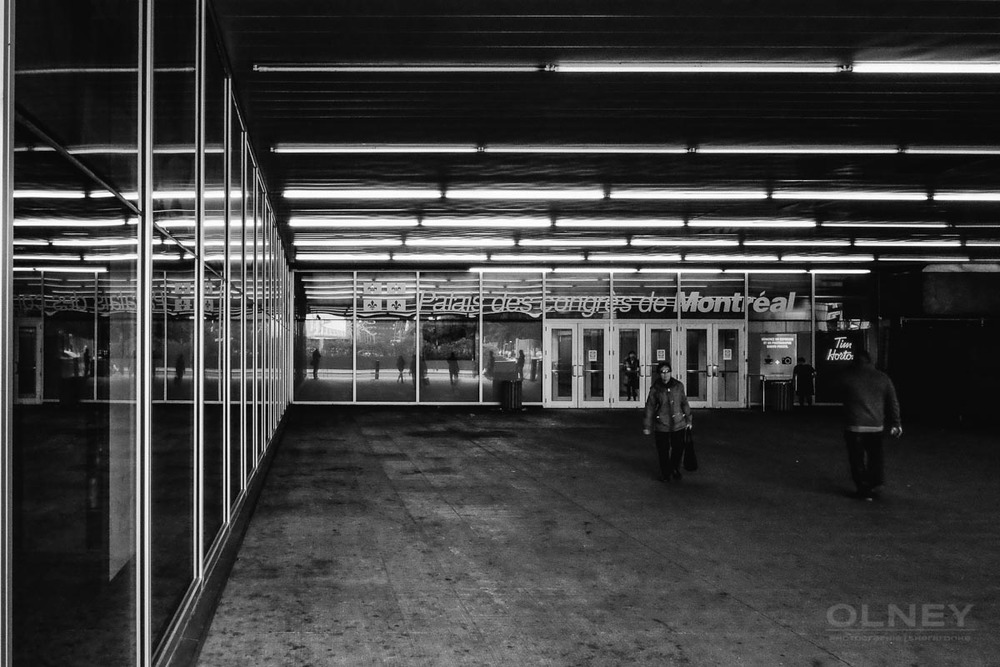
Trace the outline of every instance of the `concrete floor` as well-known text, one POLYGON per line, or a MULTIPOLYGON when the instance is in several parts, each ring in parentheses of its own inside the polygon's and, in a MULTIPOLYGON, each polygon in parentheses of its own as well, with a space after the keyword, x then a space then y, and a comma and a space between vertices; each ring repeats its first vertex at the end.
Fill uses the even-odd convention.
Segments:
POLYGON ((443 665, 1000 665, 1000 520, 1000 442, 993 431, 931 429, 910 423, 902 440, 887 446, 888 488, 874 504, 853 499, 836 410, 821 408, 790 412, 696 411, 696 435, 702 467, 678 485, 658 482, 654 448, 640 433, 640 413, 631 410, 565 411, 534 409, 509 415, 484 408, 297 406, 291 419, 198 662, 202 666, 443 665))

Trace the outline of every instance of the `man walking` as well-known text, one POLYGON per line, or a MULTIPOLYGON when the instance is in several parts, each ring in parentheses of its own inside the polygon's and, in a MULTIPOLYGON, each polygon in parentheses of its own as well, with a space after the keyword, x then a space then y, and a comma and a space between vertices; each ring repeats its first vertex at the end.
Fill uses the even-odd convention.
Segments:
POLYGON ((882 435, 888 425, 891 436, 898 437, 902 434, 899 403, 893 383, 887 375, 875 368, 868 352, 863 350, 856 353, 853 366, 843 376, 843 401, 846 441, 852 478, 859 498, 869 501, 873 500, 876 491, 884 482, 882 435))

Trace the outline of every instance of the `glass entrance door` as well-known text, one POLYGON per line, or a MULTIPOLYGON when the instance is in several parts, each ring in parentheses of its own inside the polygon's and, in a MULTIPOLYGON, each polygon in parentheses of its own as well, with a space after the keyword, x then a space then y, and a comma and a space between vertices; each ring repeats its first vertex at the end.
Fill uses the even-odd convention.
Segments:
POLYGON ((42 345, 41 322, 34 320, 21 320, 16 324, 17 334, 14 343, 15 395, 17 403, 42 403, 42 345))
POLYGON ((606 407, 610 405, 610 347, 608 343, 608 324, 603 322, 559 322, 546 326, 544 357, 545 362, 543 404, 547 407, 606 407))
POLYGON ((740 323, 717 322, 709 323, 700 323, 684 326, 684 380, 690 403, 694 407, 723 408, 743 406, 745 401, 745 356, 743 348, 745 336, 744 324, 740 323))
POLYGON ((661 361, 669 361, 674 365, 676 352, 673 348, 673 326, 667 326, 660 322, 655 323, 637 323, 617 326, 617 349, 613 351, 618 370, 616 400, 611 404, 615 407, 643 407, 651 385, 656 378, 656 366, 661 361), (635 352, 639 368, 638 375, 630 377, 626 370, 626 360, 630 352, 635 352), (630 380, 635 390, 630 389, 630 380))

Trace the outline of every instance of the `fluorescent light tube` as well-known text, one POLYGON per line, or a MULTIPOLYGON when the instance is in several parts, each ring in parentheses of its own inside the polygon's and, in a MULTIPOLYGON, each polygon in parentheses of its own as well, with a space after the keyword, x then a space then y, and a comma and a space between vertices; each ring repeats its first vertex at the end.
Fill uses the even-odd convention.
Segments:
POLYGON ((851 245, 850 240, 833 240, 811 239, 782 239, 778 240, 745 240, 742 245, 747 246, 829 246, 842 247, 851 245))
POLYGON ((698 146, 693 152, 700 154, 743 155, 780 155, 784 154, 795 155, 891 155, 898 154, 901 150, 896 146, 820 146, 698 146))
POLYGON ((628 145, 622 144, 606 145, 516 145, 489 144, 483 147, 483 152, 489 153, 506 154, 595 154, 630 155, 685 154, 691 151, 685 146, 653 145, 628 145))
POLYGON ((538 262, 562 262, 585 261, 583 254, 491 254, 490 261, 513 262, 525 261, 538 262))
POLYGON ((840 64, 828 63, 788 63, 782 62, 764 63, 716 62, 681 62, 667 63, 626 61, 612 62, 589 62, 581 61, 559 63, 553 66, 554 71, 562 73, 611 73, 615 74, 632 73, 738 73, 761 74, 796 73, 811 73, 834 74, 842 71, 840 64))
POLYGON ((546 238, 542 239, 521 239, 518 244, 522 247, 620 247, 628 245, 628 240, 623 238, 617 239, 612 238, 606 239, 584 239, 562 238, 546 238))
POLYGON ((817 223, 813 220, 805 219, 768 220, 766 219, 696 219, 688 221, 688 227, 737 227, 760 228, 789 228, 816 227, 817 223))
POLYGON ((874 256, 862 254, 852 255, 792 255, 783 255, 782 261, 791 262, 869 262, 874 261, 874 256))
POLYGON ((588 261, 604 261, 627 262, 661 262, 665 261, 678 262, 682 259, 680 254, 655 254, 651 255, 633 254, 605 253, 592 253, 587 256, 588 261))
POLYGON ((900 240, 895 241, 871 239, 855 239, 855 246, 860 247, 957 247, 961 246, 961 241, 956 239, 952 240, 900 240))
POLYGON ((40 190, 13 190, 13 199, 31 198, 44 199, 72 199, 74 200, 86 198, 86 194, 81 191, 40 190))
POLYGON ((512 239, 484 238, 408 238, 405 242, 405 246, 422 247, 513 247, 516 242, 512 239))
POLYGON ((684 256, 684 261, 709 262, 763 262, 778 261, 777 255, 713 255, 689 254, 684 256))
POLYGON ((845 274, 849 275, 860 274, 869 274, 871 269, 810 269, 809 272, 815 274, 845 274))
POLYGON ((334 199, 438 199, 442 196, 440 190, 427 188, 411 188, 407 189, 401 188, 392 189, 386 188, 373 188, 369 189, 286 189, 281 195, 287 199, 321 200, 334 199))
POLYGON ((547 218, 535 217, 498 217, 494 218, 424 218, 420 224, 424 227, 451 227, 488 229, 497 228, 546 228, 552 226, 551 220, 547 218))
POLYGON ((805 190, 787 190, 785 191, 774 191, 771 199, 782 200, 806 200, 810 199, 825 200, 887 201, 925 201, 930 198, 924 193, 901 192, 851 191, 827 191, 805 190))
POLYGON ((719 268, 706 268, 702 269, 686 268, 649 267, 639 268, 639 273, 648 273, 652 274, 661 273, 678 273, 711 274, 722 273, 723 270, 719 268))
POLYGON ((408 218, 393 219, 389 218, 324 218, 299 217, 290 219, 288 225, 293 228, 332 229, 362 229, 415 227, 419 224, 416 219, 408 218))
POLYGON ((389 253, 296 253, 296 260, 301 261, 358 261, 362 262, 379 261, 389 261, 390 257, 389 253))
POLYGON ((341 63, 317 64, 253 64, 253 71, 263 73, 275 72, 296 73, 498 73, 539 72, 545 68, 536 64, 477 64, 473 65, 455 64, 415 64, 341 63))
POLYGON ((917 256, 895 255, 880 255, 877 261, 897 261, 920 262, 968 262, 971 258, 964 256, 917 256))
POLYGON ((526 273, 530 274, 535 273, 547 273, 553 270, 547 267, 480 267, 471 267, 468 271, 478 273, 526 273))
POLYGON ((1000 192, 938 192, 933 195, 933 200, 938 201, 963 202, 996 202, 1000 201, 1000 192))
POLYGON ((560 219, 555 222, 555 227, 566 228, 609 228, 613 229, 620 228, 669 228, 684 227, 684 219, 649 219, 645 220, 633 219, 560 219))
POLYGON ((628 200, 760 200, 767 199, 767 191, 759 190, 682 190, 660 189, 632 189, 628 190, 612 191, 609 195, 609 199, 628 200))
POLYGON ((559 273, 637 273, 637 268, 615 267, 604 267, 600 268, 586 267, 555 267, 552 272, 559 273))
POLYGON ((461 262, 486 262, 488 259, 486 254, 470 253, 428 253, 424 254, 408 253, 394 253, 392 257, 393 261, 436 262, 448 262, 452 261, 461 262))
POLYGON ((449 154, 472 153, 480 152, 480 148, 473 144, 279 144, 271 148, 272 153, 279 154, 449 154))
POLYGON ((132 238, 91 239, 87 238, 56 238, 51 241, 52 246, 65 247, 84 247, 107 246, 111 247, 137 245, 139 240, 132 238))
POLYGON ((946 228, 950 226, 944 222, 899 222, 877 221, 831 221, 822 223, 821 227, 858 228, 900 228, 907 229, 930 228, 946 228))
POLYGON ((872 61, 868 62, 856 62, 851 65, 851 71, 856 74, 1000 74, 1000 62, 964 61, 872 61))
POLYGON ((463 190, 459 189, 446 191, 445 198, 460 200, 483 199, 506 200, 597 200, 604 199, 605 195, 603 188, 547 189, 485 189, 475 188, 463 190))
POLYGON ((293 246, 298 247, 377 247, 400 246, 404 243, 399 239, 375 239, 297 239, 293 241, 293 246))
POLYGON ((36 267, 14 267, 13 272, 29 272, 52 273, 84 273, 88 274, 97 273, 107 273, 106 267, 89 266, 87 267, 56 266, 42 267, 34 266, 36 267))
POLYGON ((655 237, 641 237, 633 237, 631 241, 631 246, 636 247, 688 246, 707 247, 739 246, 740 242, 735 239, 703 239, 695 238, 675 239, 655 237))
POLYGON ((723 270, 724 273, 757 274, 803 274, 807 272, 805 269, 770 269, 766 268, 758 269, 744 268, 742 269, 728 268, 723 270))

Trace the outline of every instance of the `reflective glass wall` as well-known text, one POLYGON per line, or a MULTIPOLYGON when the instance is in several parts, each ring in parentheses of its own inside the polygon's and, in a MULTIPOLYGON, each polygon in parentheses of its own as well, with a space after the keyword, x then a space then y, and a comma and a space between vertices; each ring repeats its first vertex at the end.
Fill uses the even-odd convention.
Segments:
POLYGON ((16 2, 13 105, 3 111, 11 126, 9 213, 2 218, 3 332, 11 390, 2 392, 5 512, 10 516, 3 557, 11 642, 0 646, 0 664, 20 666, 85 664, 146 665, 168 658, 205 584, 204 575, 218 556, 273 440, 288 401, 291 353, 291 278, 264 185, 232 91, 224 56, 207 30, 206 4, 200 0, 76 3, 32 0, 16 2), (156 31, 142 34, 143 17, 151 18, 156 31))

